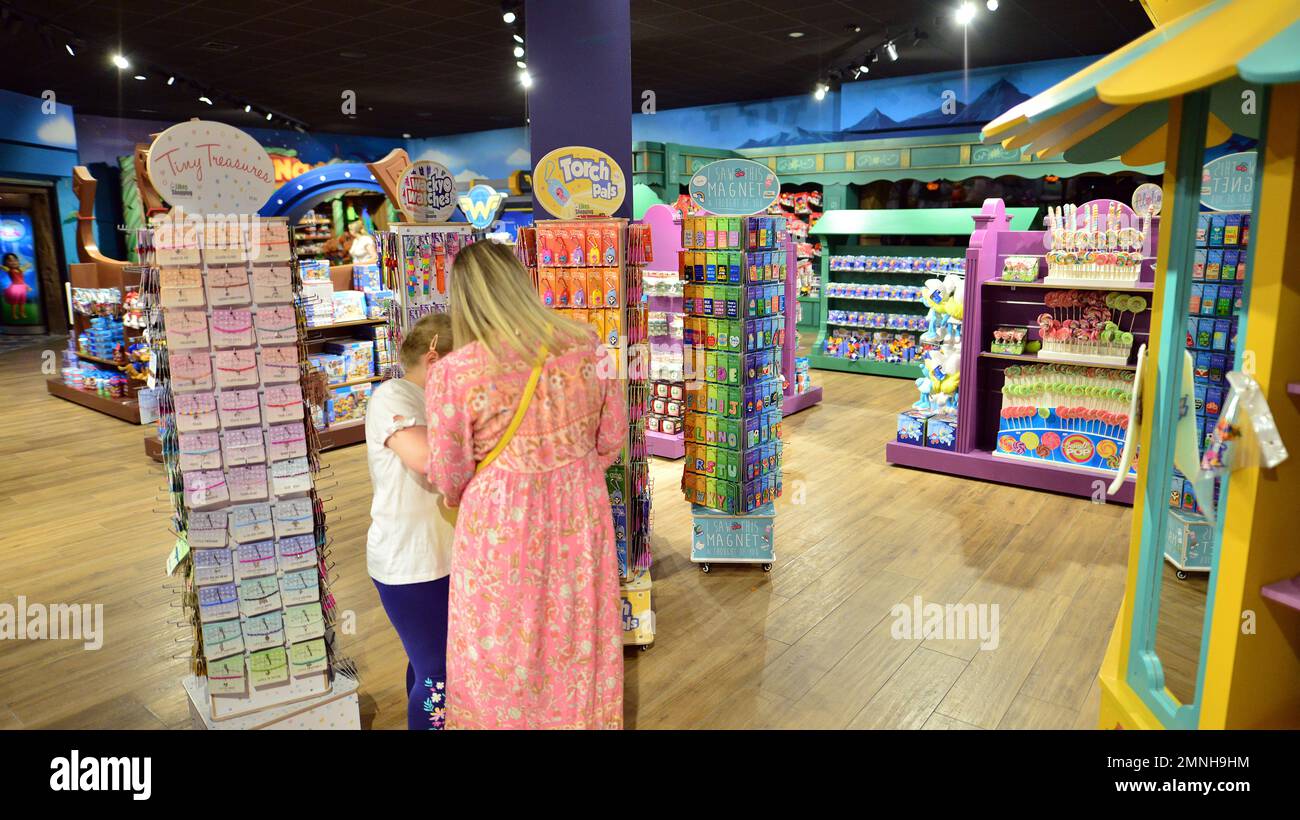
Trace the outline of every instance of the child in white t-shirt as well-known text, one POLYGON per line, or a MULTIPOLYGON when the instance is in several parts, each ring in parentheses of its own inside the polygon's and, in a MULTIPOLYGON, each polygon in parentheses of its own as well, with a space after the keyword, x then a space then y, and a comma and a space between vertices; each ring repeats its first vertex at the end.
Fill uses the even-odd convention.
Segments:
POLYGON ((429 365, 452 349, 452 330, 447 314, 426 315, 408 330, 399 353, 405 377, 382 382, 370 398, 366 418, 366 449, 373 494, 367 544, 367 569, 407 654, 408 729, 442 729, 445 706, 445 682, 449 576, 454 527, 439 510, 440 495, 432 490, 425 476, 429 457, 425 419, 424 383, 429 365))

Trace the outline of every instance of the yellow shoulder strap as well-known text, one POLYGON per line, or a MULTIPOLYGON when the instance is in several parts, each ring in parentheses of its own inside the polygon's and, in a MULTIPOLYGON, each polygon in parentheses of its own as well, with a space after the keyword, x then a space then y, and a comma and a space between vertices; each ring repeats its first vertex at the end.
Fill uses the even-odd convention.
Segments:
POLYGON ((476 473, 480 472, 493 462, 507 447, 517 431, 531 402, 541 375, 544 362, 545 350, 541 349, 538 353, 538 357, 515 412, 510 423, 497 443, 476 466, 476 473))

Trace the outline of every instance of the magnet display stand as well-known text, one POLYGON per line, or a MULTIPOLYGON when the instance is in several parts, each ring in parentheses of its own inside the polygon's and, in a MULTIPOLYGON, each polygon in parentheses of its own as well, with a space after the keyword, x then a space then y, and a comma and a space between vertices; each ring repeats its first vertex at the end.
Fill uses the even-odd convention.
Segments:
POLYGON ((765 572, 770 572, 776 557, 774 539, 775 509, 770 503, 746 515, 734 516, 723 514, 699 505, 692 505, 693 522, 690 560, 700 565, 702 572, 709 573, 713 563, 760 564, 765 572))

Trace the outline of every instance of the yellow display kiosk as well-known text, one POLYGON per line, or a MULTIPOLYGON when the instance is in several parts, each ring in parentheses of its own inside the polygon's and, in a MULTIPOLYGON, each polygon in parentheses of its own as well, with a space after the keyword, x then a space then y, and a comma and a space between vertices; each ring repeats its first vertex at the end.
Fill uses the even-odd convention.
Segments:
POLYGON ((1168 502, 1180 421, 1187 413, 1183 386, 1185 316, 1192 289, 1192 268, 1205 148, 1223 143, 1232 132, 1258 139, 1247 297, 1232 368, 1256 379, 1283 442, 1300 452, 1300 346, 1293 335, 1300 326, 1300 188, 1296 186, 1300 146, 1300 4, 1277 0, 1143 0, 1156 29, 1001 116, 984 128, 984 138, 1011 147, 1029 145, 1040 157, 1058 154, 1081 159, 1107 150, 1132 165, 1164 160, 1163 207, 1150 342, 1143 371, 1140 453, 1125 596, 1101 670, 1100 728, 1295 728, 1300 726, 1300 594, 1300 529, 1296 523, 1300 456, 1268 469, 1248 465, 1220 480, 1214 559, 1203 592, 1203 616, 1187 618, 1190 651, 1180 654, 1166 638, 1185 591, 1165 568, 1164 544, 1169 533, 1168 502), (1182 692, 1172 691, 1169 673, 1181 664, 1190 670, 1182 692))

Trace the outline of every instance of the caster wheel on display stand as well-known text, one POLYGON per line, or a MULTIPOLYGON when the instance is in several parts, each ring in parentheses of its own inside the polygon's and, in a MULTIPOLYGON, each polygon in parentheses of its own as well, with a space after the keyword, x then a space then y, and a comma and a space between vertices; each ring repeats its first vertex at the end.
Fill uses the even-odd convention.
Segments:
POLYGON ((704 563, 700 565, 701 571, 706 574, 711 571, 711 567, 709 563, 704 563))
POLYGON ((1176 577, 1180 580, 1186 580, 1188 576, 1187 572, 1180 570, 1176 570, 1176 577))
POLYGON ((650 649, 653 644, 644 644, 639 647, 640 652, 646 652, 650 649))
POLYGON ((762 570, 766 573, 770 573, 772 569, 773 565, 770 563, 764 563, 762 566, 762 570))

